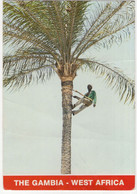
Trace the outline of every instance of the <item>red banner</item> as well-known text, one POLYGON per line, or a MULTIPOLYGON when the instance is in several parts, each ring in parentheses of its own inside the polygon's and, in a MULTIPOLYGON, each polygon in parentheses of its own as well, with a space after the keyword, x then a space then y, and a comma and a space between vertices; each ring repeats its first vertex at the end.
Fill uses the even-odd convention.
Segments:
POLYGON ((88 175, 79 175, 54 175, 56 176, 49 175, 51 176, 5 176, 3 177, 4 185, 4 189, 7 190, 130 190, 134 189, 135 185, 135 176, 130 175, 124 176, 126 175, 121 176, 113 175, 108 175, 104 176, 96 175, 92 176, 88 175))

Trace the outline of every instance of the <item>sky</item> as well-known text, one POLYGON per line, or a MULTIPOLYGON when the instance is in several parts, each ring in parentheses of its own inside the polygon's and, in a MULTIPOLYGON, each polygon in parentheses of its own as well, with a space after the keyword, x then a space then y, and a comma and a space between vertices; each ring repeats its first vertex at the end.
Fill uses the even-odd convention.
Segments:
MULTIPOLYGON (((57 75, 55 75, 44 84, 34 85, 16 92, 4 91, 4 143, 4 174, 60 174, 61 150, 62 120, 61 95, 61 85, 57 75)), ((74 82, 74 88, 85 94, 88 83, 92 85, 97 94, 97 106, 94 108, 91 106, 72 118, 72 174, 134 174, 135 145, 134 139, 135 131, 135 124, 134 109, 132 105, 125 104, 119 101, 119 97, 115 93, 115 91, 107 87, 103 79, 89 72, 84 72, 80 71, 74 82)), ((109 50, 103 49, 99 51, 94 50, 94 55, 100 60, 113 63, 114 66, 118 66, 131 77, 134 77, 134 39, 131 39, 120 46, 115 46, 109 50)), ((86 57, 91 56, 88 52, 86 57)))
MULTIPOLYGON (((61 97, 61 86, 59 78, 55 75, 44 84, 34 85, 16 92, 11 92, 4 90, 3 101, 3 123, 4 127, 3 132, 4 144, 3 149, 3 171, 5 175, 22 174, 44 175, 49 174, 60 174, 61 152, 62 120, 61 97)), ((94 108, 91 106, 72 118, 72 174, 125 174, 135 174, 135 111, 132 105, 125 104, 119 101, 119 98, 115 92, 106 86, 105 81, 100 77, 89 72, 78 71, 78 75, 74 81, 74 88, 82 93, 87 92, 86 86, 91 83, 97 94, 97 106, 94 108)), ((115 45, 109 50, 101 48, 100 50, 93 49, 86 53, 85 57, 89 58, 92 56, 102 62, 106 62, 114 66, 121 68, 123 72, 131 78, 134 79, 135 66, 134 61, 135 58, 134 53, 134 37, 131 37, 130 39, 124 42, 121 46, 115 45)), ((75 104, 76 100, 73 101, 75 104)))

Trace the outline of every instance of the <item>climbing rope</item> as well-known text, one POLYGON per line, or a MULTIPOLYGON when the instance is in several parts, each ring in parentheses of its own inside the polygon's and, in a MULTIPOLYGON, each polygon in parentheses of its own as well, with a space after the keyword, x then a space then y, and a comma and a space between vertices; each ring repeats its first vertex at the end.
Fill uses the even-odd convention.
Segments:
POLYGON ((84 95, 78 91, 76 90, 72 90, 77 93, 78 93, 83 96, 83 97, 89 99, 87 100, 94 101, 92 99, 84 95))

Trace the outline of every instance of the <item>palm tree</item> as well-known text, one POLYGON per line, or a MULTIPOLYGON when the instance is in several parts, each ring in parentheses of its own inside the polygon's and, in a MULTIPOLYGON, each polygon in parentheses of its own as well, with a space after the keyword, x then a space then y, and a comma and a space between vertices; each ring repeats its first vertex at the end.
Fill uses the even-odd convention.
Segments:
POLYGON ((44 81, 48 78, 55 72, 61 81, 62 91, 63 126, 62 135, 62 146, 61 169, 61 174, 71 174, 71 143, 72 101, 73 81, 77 75, 77 71, 82 68, 88 68, 91 72, 96 73, 104 77, 110 85, 118 91, 121 101, 123 98, 125 102, 133 102, 135 94, 134 85, 134 81, 129 78, 116 68, 113 68, 106 64, 101 63, 92 58, 88 59, 81 57, 87 50, 94 46, 110 47, 114 43, 120 43, 125 39, 131 35, 135 20, 134 17, 134 1, 128 1, 100 2, 93 1, 89 2, 85 1, 48 1, 40 0, 34 1, 12 0, 4 0, 4 23, 4 43, 16 50, 14 54, 10 56, 4 56, 4 80, 3 82, 5 87, 13 89, 18 89, 23 86, 28 86, 34 81, 44 81))

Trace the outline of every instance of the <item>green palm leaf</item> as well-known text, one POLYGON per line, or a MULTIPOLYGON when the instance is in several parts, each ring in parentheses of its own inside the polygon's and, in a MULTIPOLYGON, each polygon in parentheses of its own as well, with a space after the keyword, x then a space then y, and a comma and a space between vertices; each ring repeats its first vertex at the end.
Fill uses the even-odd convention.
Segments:
POLYGON ((27 87, 30 83, 35 82, 45 81, 45 79, 50 78, 52 74, 56 71, 56 68, 54 64, 55 62, 52 58, 48 56, 46 57, 45 53, 41 53, 41 54, 35 51, 33 53, 28 50, 27 52, 20 52, 23 54, 12 56, 10 56, 4 57, 4 68, 3 72, 4 76, 4 82, 3 80, 4 86, 8 86, 10 88, 17 88, 17 89, 23 86, 27 87))
POLYGON ((133 28, 135 20, 134 1, 126 1, 120 2, 116 1, 112 2, 101 2, 93 1, 89 2, 85 1, 47 1, 43 0, 35 1, 27 0, 29 1, 15 0, 4 0, 4 7, 3 11, 4 15, 4 43, 11 47, 16 47, 16 53, 12 56, 8 56, 4 57, 4 85, 6 86, 11 84, 11 86, 20 86, 27 85, 33 81, 36 75, 36 80, 40 79, 44 80, 44 76, 47 77, 46 71, 51 72, 55 71, 60 77, 68 76, 75 77, 77 69, 78 68, 86 64, 89 68, 92 62, 92 68, 95 67, 100 74, 106 76, 106 78, 119 92, 122 99, 133 101, 134 97, 134 83, 122 73, 117 70, 96 62, 79 60, 80 55, 84 54, 89 49, 93 46, 98 47, 111 47, 115 43, 119 44, 133 33, 133 28))
POLYGON ((128 77, 118 68, 113 67, 115 68, 110 67, 110 65, 101 63, 94 60, 83 59, 79 59, 78 61, 81 65, 80 64, 79 68, 86 69, 87 69, 100 76, 104 77, 105 80, 108 85, 109 86, 114 89, 115 89, 116 93, 117 91, 120 97, 120 100, 124 99, 124 101, 125 103, 129 101, 130 103, 134 102, 135 96, 135 82, 128 77))
POLYGON ((88 49, 92 46, 96 44, 101 42, 103 39, 107 39, 108 37, 108 40, 105 45, 107 46, 107 42, 110 46, 109 41, 111 38, 112 42, 124 39, 127 36, 123 36, 123 32, 125 32, 125 34, 130 34, 131 27, 130 29, 129 26, 135 23, 135 19, 134 2, 128 2, 124 1, 120 3, 112 3, 104 4, 107 6, 103 7, 102 7, 101 11, 97 14, 96 18, 92 21, 89 27, 81 40, 74 51, 72 55, 73 56, 75 56, 75 60, 76 59, 88 49))

